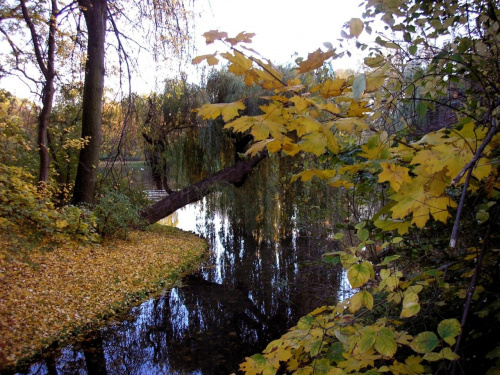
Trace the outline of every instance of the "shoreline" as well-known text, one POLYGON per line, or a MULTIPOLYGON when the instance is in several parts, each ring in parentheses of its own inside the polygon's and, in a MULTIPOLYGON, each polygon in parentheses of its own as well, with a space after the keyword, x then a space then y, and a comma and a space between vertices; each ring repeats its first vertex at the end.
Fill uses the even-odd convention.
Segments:
POLYGON ((56 343, 60 345, 69 343, 85 332, 90 332, 106 324, 109 320, 158 293, 169 289, 183 276, 199 268, 208 246, 206 241, 194 234, 171 227, 155 225, 144 231, 132 231, 127 240, 109 240, 99 244, 82 245, 73 243, 58 247, 49 252, 32 251, 29 262, 16 259, 0 262, 0 335, 2 339, 0 346, 0 371, 12 369, 30 361, 34 357, 41 354, 56 343))

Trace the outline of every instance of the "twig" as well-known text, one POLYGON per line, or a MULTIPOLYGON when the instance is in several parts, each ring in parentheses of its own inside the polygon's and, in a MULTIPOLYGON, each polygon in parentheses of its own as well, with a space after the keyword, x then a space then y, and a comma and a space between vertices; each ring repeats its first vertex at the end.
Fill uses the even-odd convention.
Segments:
POLYGON ((477 150, 470 162, 466 164, 459 174, 452 180, 451 184, 456 185, 461 179, 468 170, 472 170, 474 166, 481 156, 484 150, 491 140, 497 131, 497 125, 495 120, 492 120, 492 125, 489 132, 487 136, 483 141, 477 150))
POLYGON ((456 215, 449 246, 452 248, 455 248, 458 235, 458 230, 459 228, 461 215, 465 201, 467 189, 469 185, 471 176, 472 174, 473 168, 469 168, 463 188, 459 204, 456 215))
MULTIPOLYGON (((477 263, 471 280, 468 288, 461 321, 460 323, 462 329, 457 339, 454 351, 455 354, 458 354, 460 348, 461 340, 463 336, 465 326, 470 308, 473 296, 476 288, 480 270, 484 257, 484 255, 487 250, 489 246, 489 241, 493 225, 497 223, 500 212, 500 209, 497 209, 496 213, 490 222, 487 233, 486 233, 480 253, 477 259, 477 263)), ((458 364, 458 360, 455 360, 451 365, 451 374, 455 375, 457 370, 458 364)))

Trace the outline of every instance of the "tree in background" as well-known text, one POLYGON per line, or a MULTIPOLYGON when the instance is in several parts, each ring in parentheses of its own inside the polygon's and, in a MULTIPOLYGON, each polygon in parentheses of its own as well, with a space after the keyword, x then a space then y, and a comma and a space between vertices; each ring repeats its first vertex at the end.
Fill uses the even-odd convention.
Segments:
MULTIPOLYGON (((4 41, 10 48, 9 53, 3 55, 3 71, 37 84, 43 106, 40 113, 38 141, 40 156, 40 181, 47 182, 49 177, 49 154, 47 132, 54 95, 57 91, 56 78, 62 81, 66 78, 73 80, 81 65, 74 51, 85 55, 82 121, 82 139, 88 139, 81 151, 73 197, 73 203, 92 203, 94 199, 102 124, 102 106, 105 62, 104 57, 106 48, 114 48, 117 53, 118 74, 127 74, 130 87, 130 77, 137 59, 131 55, 137 51, 138 56, 146 51, 152 54, 155 60, 168 58, 168 52, 178 57, 185 53, 189 30, 188 19, 192 16, 181 1, 156 2, 150 1, 130 4, 126 2, 110 2, 106 0, 83 0, 76 2, 52 2, 48 5, 44 2, 37 1, 30 3, 23 1, 1 4, 0 29, 4 41), (112 30, 117 41, 106 43, 106 26, 112 30), (59 58, 73 67, 56 72, 59 58), (34 49, 28 52, 22 45, 28 40, 34 49), (40 73, 40 78, 31 76, 34 65, 40 73), (28 26, 29 36, 25 37, 24 24, 28 26), (132 25, 129 19, 141 19, 132 25)), ((113 61, 108 62, 108 72, 112 72, 113 61)))

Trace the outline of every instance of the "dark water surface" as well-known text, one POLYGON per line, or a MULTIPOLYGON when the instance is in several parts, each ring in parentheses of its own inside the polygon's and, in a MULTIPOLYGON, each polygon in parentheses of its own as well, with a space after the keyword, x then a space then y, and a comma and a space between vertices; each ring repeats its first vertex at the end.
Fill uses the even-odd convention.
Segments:
POLYGON ((183 279, 180 285, 156 299, 151 299, 132 309, 125 320, 112 323, 82 342, 56 350, 54 354, 32 365, 24 374, 229 374, 238 371, 238 365, 246 357, 263 350, 268 342, 279 337, 301 317, 318 306, 332 302, 341 297, 343 282, 342 272, 320 262, 322 252, 335 250, 332 242, 316 237, 294 235, 286 241, 279 242, 246 236, 230 224, 229 218, 214 210, 207 210, 205 201, 184 208, 168 219, 168 223, 196 233, 206 238, 211 248, 207 263, 200 272, 183 279))

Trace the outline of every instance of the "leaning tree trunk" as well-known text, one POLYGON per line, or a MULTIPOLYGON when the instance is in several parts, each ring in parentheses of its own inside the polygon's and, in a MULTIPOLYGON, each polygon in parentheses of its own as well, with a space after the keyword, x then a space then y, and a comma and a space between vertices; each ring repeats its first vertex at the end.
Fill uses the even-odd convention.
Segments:
POLYGON ((146 223, 151 224, 156 222, 166 217, 181 208, 190 203, 196 202, 213 191, 217 183, 229 183, 238 186, 242 184, 252 169, 262 160, 268 156, 267 152, 264 152, 259 155, 253 157, 247 160, 243 160, 238 162, 234 165, 212 175, 195 184, 185 188, 183 190, 174 192, 147 208, 142 212, 142 216, 146 223))
POLYGON ((94 203, 95 188, 97 181, 97 171, 99 160, 99 154, 101 138, 102 112, 102 100, 104 81, 104 66, 107 0, 79 0, 78 2, 84 14, 88 35, 87 58, 85 70, 85 77, 82 110, 82 138, 90 140, 80 151, 77 173, 73 195, 72 204, 94 203))

